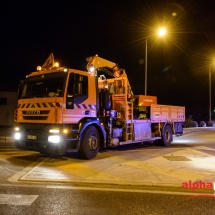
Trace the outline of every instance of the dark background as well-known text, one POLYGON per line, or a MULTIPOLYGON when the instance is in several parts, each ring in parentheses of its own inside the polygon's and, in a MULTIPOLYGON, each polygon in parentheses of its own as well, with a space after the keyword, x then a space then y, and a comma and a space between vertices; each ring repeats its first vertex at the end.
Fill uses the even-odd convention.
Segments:
MULTIPOLYGON (((54 54, 56 60, 60 62, 60 66, 66 66, 77 69, 86 70, 86 58, 93 55, 97 54, 101 57, 116 63, 127 72, 134 94, 144 94, 144 76, 145 40, 147 36, 148 44, 148 95, 156 95, 160 104, 178 105, 185 106, 187 118, 190 114, 195 121, 208 120, 209 104, 209 67, 212 63, 213 55, 215 58, 215 2, 199 0, 184 0, 178 1, 162 0, 112 0, 106 1, 90 0, 32 1, 8 1, 1 2, 1 10, 0 17, 1 23, 0 86, 0 90, 16 90, 20 80, 25 78, 27 74, 36 70, 37 65, 42 65, 50 53, 54 54), (168 33, 166 37, 159 39, 153 34, 157 27, 163 25, 167 27, 168 33), (176 12, 176 16, 171 15, 176 12)), ((212 110, 215 106, 214 98, 215 94, 215 78, 212 72, 212 110)))

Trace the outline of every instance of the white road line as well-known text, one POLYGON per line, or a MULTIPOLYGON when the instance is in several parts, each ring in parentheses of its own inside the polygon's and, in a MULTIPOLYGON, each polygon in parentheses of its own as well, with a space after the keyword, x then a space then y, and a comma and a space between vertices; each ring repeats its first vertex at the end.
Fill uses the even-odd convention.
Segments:
POLYGON ((0 204, 15 205, 22 205, 29 206, 37 199, 38 195, 24 195, 8 194, 0 194, 0 204))

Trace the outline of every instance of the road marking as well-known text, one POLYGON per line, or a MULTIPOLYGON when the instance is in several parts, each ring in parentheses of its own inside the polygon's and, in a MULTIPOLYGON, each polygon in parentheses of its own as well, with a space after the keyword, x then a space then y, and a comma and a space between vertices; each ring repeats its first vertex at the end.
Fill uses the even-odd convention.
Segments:
MULTIPOLYGON (((33 185, 28 184, 22 185, 24 184, 1 184, 0 187, 11 187, 16 186, 14 187, 35 188, 53 189, 72 190, 81 190, 98 191, 115 192, 119 192, 138 193, 159 194, 172 195, 179 195, 188 196, 206 194, 204 193, 181 191, 171 191, 157 190, 153 190, 141 188, 132 189, 132 188, 122 188, 102 187, 95 187, 95 185, 90 186, 66 185, 41 185, 31 184, 33 185)), ((213 194, 211 191, 210 193, 206 193, 209 194, 213 194)), ((154 189, 158 189, 160 188, 156 188, 154 189)))
POLYGON ((0 194, 0 204, 15 205, 22 205, 29 206, 37 199, 38 195, 24 195, 8 194, 0 194))
POLYGON ((196 195, 200 195, 204 193, 185 192, 175 191, 170 191, 152 190, 147 190, 124 188, 108 188, 90 187, 71 187, 59 186, 55 186, 49 185, 51 186, 46 186, 46 188, 55 189, 63 189, 80 190, 86 190, 99 191, 116 192, 120 192, 137 193, 143 193, 158 194, 175 195, 186 195, 184 196, 196 195))

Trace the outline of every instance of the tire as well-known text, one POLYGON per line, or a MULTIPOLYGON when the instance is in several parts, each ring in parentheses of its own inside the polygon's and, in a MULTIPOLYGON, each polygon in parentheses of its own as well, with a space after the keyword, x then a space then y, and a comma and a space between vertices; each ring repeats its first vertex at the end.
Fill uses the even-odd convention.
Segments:
POLYGON ((92 159, 96 157, 98 153, 100 142, 99 134, 97 130, 94 126, 91 126, 87 127, 81 139, 81 143, 79 152, 79 156, 84 159, 92 159))
POLYGON ((170 126, 169 125, 165 125, 165 126, 162 131, 162 137, 161 142, 160 140, 161 145, 166 146, 170 146, 173 139, 172 130, 170 126))

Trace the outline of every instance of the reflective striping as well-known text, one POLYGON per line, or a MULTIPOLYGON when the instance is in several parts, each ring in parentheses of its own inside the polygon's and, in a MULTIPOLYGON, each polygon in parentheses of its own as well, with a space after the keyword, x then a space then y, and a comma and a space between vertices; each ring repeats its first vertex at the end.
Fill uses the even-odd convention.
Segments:
POLYGON ((25 108, 45 108, 58 107, 62 107, 62 103, 48 102, 44 102, 42 103, 30 103, 20 104, 19 103, 18 108, 22 108, 20 109, 25 108))
POLYGON ((32 104, 28 103, 30 104, 27 104, 26 108, 27 108, 32 104))
POLYGON ((74 104, 74 108, 83 109, 96 109, 96 105, 90 104, 74 104))
POLYGON ((89 105, 91 109, 96 109, 96 105, 89 105))
POLYGON ((0 204, 15 205, 25 205, 29 206, 37 199, 38 195, 23 195, 7 194, 0 194, 0 204))
MULTIPOLYGON (((44 108, 61 107, 65 107, 65 104, 63 103, 46 102, 45 102, 41 103, 30 103, 20 104, 19 103, 18 108, 24 109, 22 108, 44 108)), ((83 109, 96 109, 96 105, 94 104, 74 104, 74 108, 83 109)))
POLYGON ((178 115, 178 118, 183 119, 185 117, 182 115, 178 115))

